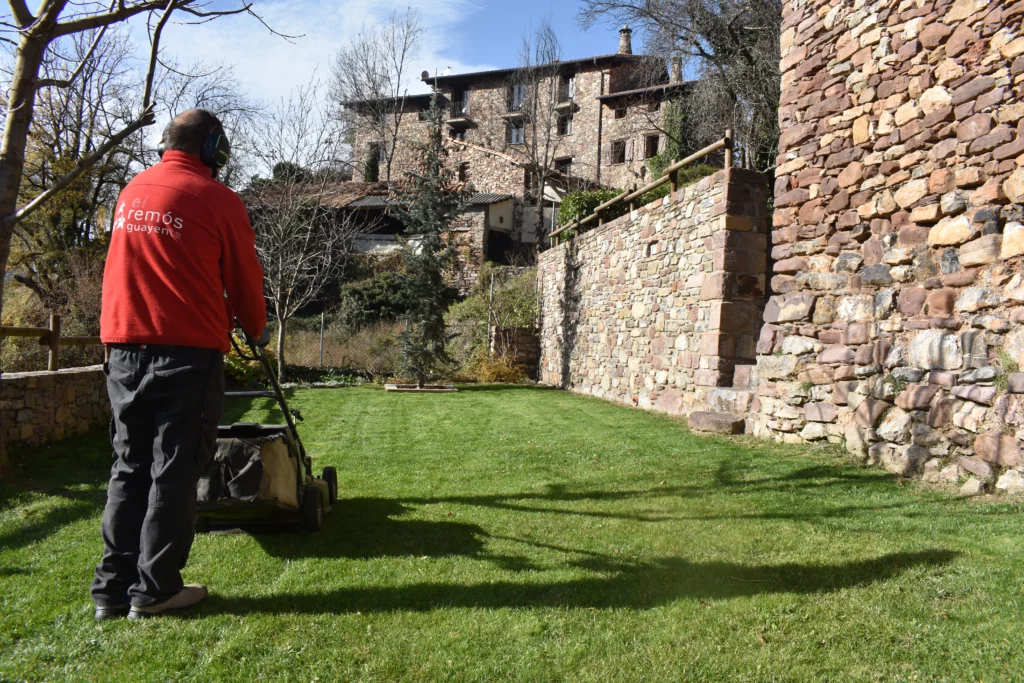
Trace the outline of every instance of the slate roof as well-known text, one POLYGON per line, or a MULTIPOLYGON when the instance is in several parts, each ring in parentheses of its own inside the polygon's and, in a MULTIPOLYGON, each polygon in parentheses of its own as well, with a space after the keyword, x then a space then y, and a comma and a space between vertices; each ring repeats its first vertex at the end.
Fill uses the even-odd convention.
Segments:
MULTIPOLYGON (((441 85, 466 81, 482 80, 510 75, 518 71, 520 67, 514 67, 442 76, 430 76, 422 79, 425 83, 441 85)), ((633 61, 641 61, 655 59, 650 56, 618 53, 608 54, 576 59, 559 61, 557 65, 558 69, 591 64, 596 66, 633 61)))
MULTIPOLYGON (((357 209, 385 208, 395 205, 395 199, 387 194, 368 194, 343 204, 344 208, 357 209)), ((467 202, 470 205, 489 205, 512 199, 514 195, 494 193, 475 193, 470 196, 467 202)))

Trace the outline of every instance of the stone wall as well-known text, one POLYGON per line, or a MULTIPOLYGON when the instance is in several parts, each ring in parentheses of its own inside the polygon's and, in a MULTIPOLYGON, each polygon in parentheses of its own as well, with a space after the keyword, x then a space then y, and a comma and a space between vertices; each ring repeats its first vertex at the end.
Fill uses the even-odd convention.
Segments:
POLYGON ((541 382, 627 404, 683 415, 707 403, 707 394, 715 387, 731 386, 737 365, 753 364, 763 301, 767 246, 766 183, 764 176, 740 169, 720 172, 547 251, 540 255, 538 274, 541 303, 541 382))
POLYGON ((448 278, 453 286, 457 288, 462 295, 466 295, 476 283, 480 269, 484 262, 484 247, 486 243, 488 230, 487 223, 487 205, 473 205, 466 208, 452 223, 450 233, 446 239, 455 246, 459 253, 459 267, 457 271, 449 274, 448 278))
POLYGON ((493 356, 506 358, 514 364, 522 368, 528 378, 534 380, 538 379, 540 347, 540 340, 536 330, 532 328, 505 328, 491 325, 490 334, 490 350, 493 356))
POLYGON ((1001 469, 1021 465, 1019 436, 1024 436, 1024 365, 1024 220, 1024 106, 1020 88, 1024 75, 1024 2, 1005 0, 786 0, 783 17, 781 137, 775 191, 772 294, 757 348, 760 383, 755 433, 786 441, 844 440, 851 451, 896 472, 952 481, 969 472, 986 481, 1001 469))
POLYGON ((94 428, 107 425, 111 413, 102 365, 48 372, 4 373, 0 378, 0 427, 7 444, 22 442, 29 445, 37 445, 57 441, 76 434, 82 434, 94 428))

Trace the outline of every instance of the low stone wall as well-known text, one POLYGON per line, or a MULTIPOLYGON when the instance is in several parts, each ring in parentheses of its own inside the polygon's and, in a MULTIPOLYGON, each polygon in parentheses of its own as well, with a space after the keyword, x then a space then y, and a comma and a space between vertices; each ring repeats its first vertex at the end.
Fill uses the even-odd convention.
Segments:
POLYGON ((0 378, 0 428, 7 444, 20 442, 32 445, 54 442, 76 434, 81 434, 108 423, 111 412, 101 365, 47 372, 4 373, 0 378))
POLYGON ((767 253, 766 179, 760 174, 740 169, 724 170, 541 254, 538 271, 541 312, 540 382, 628 404, 682 415, 704 405, 709 388, 732 386, 736 365, 753 364, 763 302, 767 253))

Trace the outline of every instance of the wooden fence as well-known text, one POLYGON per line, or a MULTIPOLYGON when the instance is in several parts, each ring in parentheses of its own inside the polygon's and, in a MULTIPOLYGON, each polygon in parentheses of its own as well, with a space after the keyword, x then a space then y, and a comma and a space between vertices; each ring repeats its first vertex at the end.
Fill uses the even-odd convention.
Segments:
POLYGON ((572 231, 575 235, 583 232, 582 228, 596 219, 599 226, 604 223, 603 212, 615 205, 625 203, 630 205, 630 210, 636 209, 635 202, 642 196, 666 183, 671 183, 671 192, 678 190, 678 172, 684 167, 720 150, 725 150, 724 169, 730 169, 733 164, 733 153, 734 143, 731 129, 727 129, 724 138, 677 162, 666 168, 662 176, 638 190, 627 190, 599 206, 589 215, 565 225, 549 234, 551 247, 559 244, 567 232, 572 231))
POLYGON ((26 327, 0 326, 0 337, 20 337, 37 338, 40 345, 48 347, 48 371, 55 371, 60 369, 59 353, 61 345, 70 346, 101 345, 100 336, 61 336, 61 318, 59 314, 50 314, 49 327, 26 327))

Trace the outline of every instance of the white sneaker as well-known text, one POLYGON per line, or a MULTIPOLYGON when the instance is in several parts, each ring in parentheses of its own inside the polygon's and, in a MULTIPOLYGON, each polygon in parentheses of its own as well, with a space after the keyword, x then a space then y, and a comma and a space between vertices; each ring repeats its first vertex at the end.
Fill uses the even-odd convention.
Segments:
POLYGON ((190 584, 183 587, 181 591, 166 601, 152 605, 141 607, 132 606, 127 618, 135 620, 159 615, 167 612, 187 609, 196 605, 208 596, 208 591, 205 586, 198 584, 190 584))

